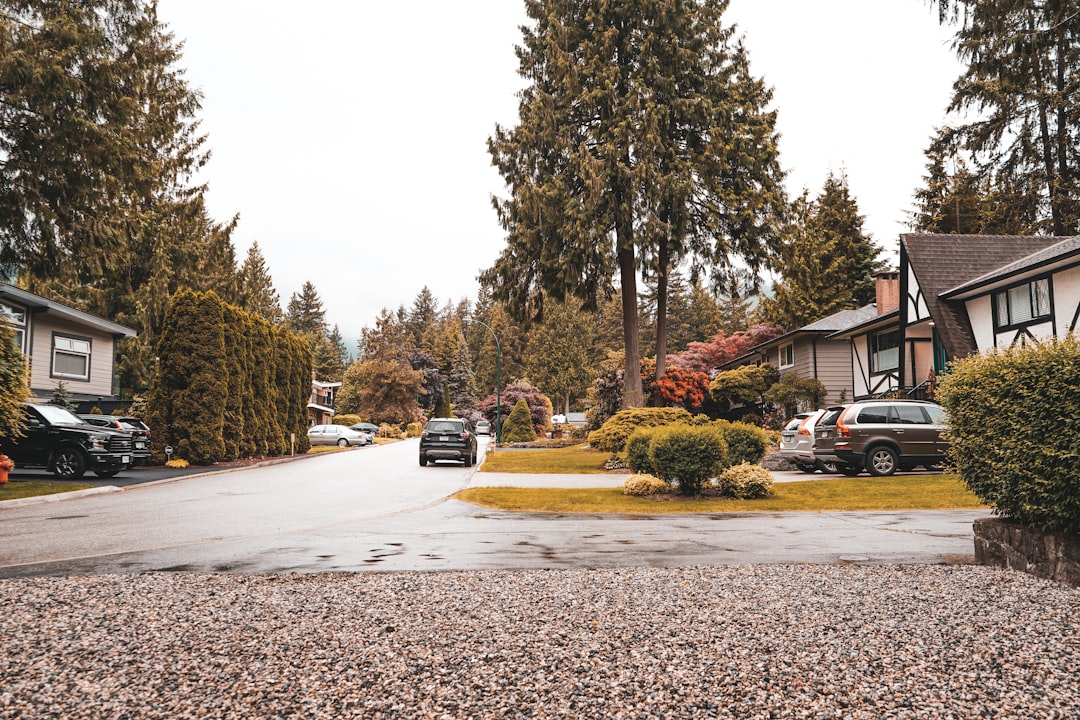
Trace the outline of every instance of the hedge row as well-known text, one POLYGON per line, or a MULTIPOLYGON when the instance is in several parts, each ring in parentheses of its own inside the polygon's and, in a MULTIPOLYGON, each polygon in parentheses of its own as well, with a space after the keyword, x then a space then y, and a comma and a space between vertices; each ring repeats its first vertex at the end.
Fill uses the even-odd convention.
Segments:
POLYGON ((262 318, 225 303, 214 292, 200 293, 181 289, 170 299, 157 352, 159 366, 148 396, 146 419, 152 428, 152 459, 163 463, 165 445, 173 446, 173 456, 198 465, 241 458, 280 455, 289 452, 291 434, 295 434, 297 452, 307 452, 307 403, 310 398, 312 358, 308 343, 293 333, 275 327, 262 318))
POLYGON ((950 458, 969 489, 998 514, 1045 530, 1080 534, 1080 343, 1072 334, 1064 340, 1054 340, 973 357, 952 364, 936 395, 949 413, 950 458))

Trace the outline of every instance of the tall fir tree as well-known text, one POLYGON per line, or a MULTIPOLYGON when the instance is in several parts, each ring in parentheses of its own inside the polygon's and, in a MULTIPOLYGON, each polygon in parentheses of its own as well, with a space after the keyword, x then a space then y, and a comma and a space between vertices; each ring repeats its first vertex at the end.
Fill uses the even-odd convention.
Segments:
POLYGON ((249 248, 247 256, 240 270, 239 305, 246 310, 259 316, 276 325, 282 323, 284 317, 281 307, 281 300, 275 288, 264 257, 256 240, 249 248))
POLYGON ((525 29, 519 73, 531 82, 520 94, 519 123, 514 129, 498 128, 488 144, 494 162, 510 188, 510 197, 495 202, 508 244, 494 266, 483 273, 482 279, 519 319, 542 312, 543 298, 579 297, 591 311, 619 275, 626 370, 624 401, 629 408, 644 401, 639 371, 640 345, 637 312, 637 276, 641 262, 661 279, 680 258, 691 255, 725 268, 736 256, 753 265, 767 258, 782 189, 775 148, 774 115, 764 110, 769 91, 750 75, 745 50, 721 21, 727 0, 673 0, 557 1, 526 0, 526 12, 535 25, 525 29))
POLYGON ((324 336, 326 331, 325 310, 314 284, 306 280, 299 293, 293 293, 288 304, 285 324, 291 330, 310 339, 314 339, 324 336))
POLYGON ((1067 236, 1080 232, 1080 94, 1076 90, 1080 77, 1080 15, 1074 2, 1016 2, 1012 0, 935 0, 941 21, 957 27, 953 47, 966 68, 955 83, 949 110, 957 121, 940 133, 943 144, 971 161, 970 170, 990 187, 1009 190, 997 200, 1019 207, 1008 215, 1022 218, 1026 208, 1036 208, 1032 222, 1023 232, 1067 236))

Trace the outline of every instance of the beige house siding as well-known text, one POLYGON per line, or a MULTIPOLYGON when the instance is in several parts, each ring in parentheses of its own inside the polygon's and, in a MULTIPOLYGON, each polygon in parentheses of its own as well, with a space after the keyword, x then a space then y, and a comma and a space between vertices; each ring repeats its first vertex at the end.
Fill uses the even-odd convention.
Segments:
POLYGON ((826 405, 835 404, 843 397, 850 399, 853 391, 850 344, 846 341, 836 341, 817 338, 815 348, 815 338, 802 337, 794 340, 794 366, 781 370, 782 375, 794 371, 802 379, 817 379, 825 386, 827 393, 825 400, 826 405))
POLYGON ((48 314, 34 314, 30 327, 31 363, 30 388, 36 396, 49 397, 62 380, 68 392, 84 395, 99 395, 104 397, 112 395, 113 381, 114 340, 112 336, 60 318, 53 317, 48 314), (89 380, 52 377, 52 346, 54 333, 87 340, 91 345, 89 380))

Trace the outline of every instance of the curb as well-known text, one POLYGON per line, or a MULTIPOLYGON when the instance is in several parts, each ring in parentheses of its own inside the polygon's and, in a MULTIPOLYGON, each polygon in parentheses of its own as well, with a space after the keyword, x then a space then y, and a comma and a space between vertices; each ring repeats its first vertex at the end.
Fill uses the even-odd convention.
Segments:
POLYGON ((0 501, 0 508, 17 507, 37 504, 57 502, 68 499, 123 491, 123 488, 115 486, 102 486, 80 490, 64 492, 0 501))

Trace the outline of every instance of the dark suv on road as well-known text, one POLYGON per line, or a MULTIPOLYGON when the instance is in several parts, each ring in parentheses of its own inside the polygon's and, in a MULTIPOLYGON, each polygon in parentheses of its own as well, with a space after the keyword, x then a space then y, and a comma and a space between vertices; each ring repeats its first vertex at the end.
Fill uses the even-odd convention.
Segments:
POLYGON ((59 406, 27 404, 23 406, 24 418, 23 437, 0 437, 0 452, 9 456, 17 466, 44 466, 60 479, 78 479, 89 469, 102 478, 112 477, 133 464, 133 441, 131 433, 87 424, 81 418, 59 406))
POLYGON ((871 475, 882 476, 892 475, 898 470, 910 470, 919 465, 930 468, 944 462, 949 443, 940 436, 946 425, 946 414, 942 407, 931 402, 899 400, 868 400, 828 409, 815 428, 815 457, 820 461, 837 463, 838 469, 848 475, 856 475, 865 468, 871 475))
POLYGON ((437 460, 461 460, 466 467, 474 465, 477 459, 477 439, 470 423, 466 420, 459 418, 431 418, 420 436, 419 455, 419 465, 424 466, 437 460))

